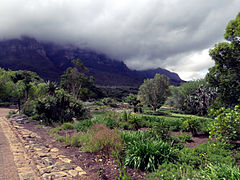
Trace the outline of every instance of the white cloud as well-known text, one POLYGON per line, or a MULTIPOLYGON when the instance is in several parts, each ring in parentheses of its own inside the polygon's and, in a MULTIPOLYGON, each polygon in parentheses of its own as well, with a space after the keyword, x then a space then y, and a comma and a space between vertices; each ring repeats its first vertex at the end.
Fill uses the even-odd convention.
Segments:
POLYGON ((130 0, 97 0, 70 0, 1 0, 0 13, 0 39, 19 37, 22 35, 29 35, 41 40, 53 41, 59 43, 69 43, 77 45, 81 47, 89 47, 95 50, 100 51, 114 58, 125 61, 131 68, 142 69, 157 67, 167 68, 178 72, 183 79, 189 79, 202 76, 213 63, 206 55, 206 49, 215 43, 222 40, 226 24, 237 15, 240 5, 239 0, 190 0, 130 0))

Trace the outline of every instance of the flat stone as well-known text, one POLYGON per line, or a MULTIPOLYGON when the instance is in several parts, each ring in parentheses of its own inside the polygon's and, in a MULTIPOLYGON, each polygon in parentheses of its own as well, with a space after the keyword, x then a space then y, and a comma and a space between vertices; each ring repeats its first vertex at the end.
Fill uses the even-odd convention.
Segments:
POLYGON ((79 177, 80 176, 88 174, 84 171, 78 173, 79 177))
POLYGON ((36 152, 36 154, 40 157, 48 157, 49 155, 49 154, 42 152, 36 152))
POLYGON ((54 164, 54 159, 50 157, 44 157, 42 160, 42 161, 45 165, 49 166, 54 164))
POLYGON ((75 170, 80 172, 84 171, 81 167, 77 166, 75 169, 75 170))
POLYGON ((68 165, 70 164, 66 164, 62 166, 57 167, 62 171, 69 170, 75 169, 72 167, 74 166, 68 165))
POLYGON ((44 180, 53 180, 54 179, 54 175, 47 173, 45 174, 43 174, 42 177, 44 180))
POLYGON ((71 163, 71 160, 67 158, 59 158, 60 160, 66 163, 71 163))
POLYGON ((80 173, 78 171, 74 170, 69 170, 68 172, 71 176, 75 177, 80 173))
POLYGON ((54 172, 50 174, 54 175, 55 178, 62 177, 67 177, 69 175, 65 172, 54 172))
POLYGON ((60 150, 57 148, 53 148, 49 151, 54 152, 58 152, 60 150))
POLYGON ((49 167, 40 168, 39 171, 40 174, 42 175, 46 173, 58 172, 56 171, 58 171, 57 167, 53 166, 49 166, 49 167))
POLYGON ((61 161, 59 161, 54 164, 56 165, 54 166, 59 167, 67 164, 61 161))

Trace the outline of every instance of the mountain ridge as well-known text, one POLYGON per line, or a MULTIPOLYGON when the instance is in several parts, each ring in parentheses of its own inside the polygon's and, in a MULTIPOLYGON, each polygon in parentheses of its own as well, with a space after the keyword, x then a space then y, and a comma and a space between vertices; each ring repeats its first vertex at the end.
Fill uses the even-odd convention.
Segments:
POLYGON ((89 70, 88 75, 91 75, 95 77, 95 81, 97 85, 106 86, 132 86, 137 87, 142 83, 144 79, 148 78, 152 78, 156 73, 163 74, 169 77, 172 84, 174 85, 178 85, 183 82, 177 74, 161 68, 140 71, 134 70, 129 69, 124 62, 109 58, 107 55, 90 50, 85 49, 81 49, 77 47, 66 47, 52 43, 40 42, 33 38, 27 37, 23 37, 19 39, 15 39, 5 40, 0 41, 0 67, 7 69, 16 70, 28 70, 33 71, 39 74, 43 79, 48 80, 59 81, 61 75, 65 70, 67 68, 72 66, 72 59, 80 59, 83 63, 89 70))

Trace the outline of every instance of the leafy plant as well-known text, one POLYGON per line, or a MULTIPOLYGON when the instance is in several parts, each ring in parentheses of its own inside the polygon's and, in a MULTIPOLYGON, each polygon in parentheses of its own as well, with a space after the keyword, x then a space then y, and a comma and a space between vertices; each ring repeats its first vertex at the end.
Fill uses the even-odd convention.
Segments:
POLYGON ((192 137, 190 136, 192 135, 187 134, 183 134, 178 136, 177 136, 180 140, 180 141, 184 143, 185 142, 190 141, 192 137))
POLYGON ((239 106, 235 106, 235 108, 234 109, 226 108, 228 109, 224 108, 224 107, 216 111, 213 110, 212 113, 215 117, 216 116, 215 120, 211 123, 210 128, 210 137, 211 139, 214 135, 218 140, 224 141, 231 140, 236 140, 240 138, 240 111, 239 106))
POLYGON ((177 179, 175 180, 188 179, 204 179, 205 177, 200 175, 200 173, 190 165, 189 165, 185 163, 182 164, 178 163, 170 163, 166 162, 158 167, 158 169, 154 172, 147 175, 147 179, 154 180, 160 180, 158 179, 166 180, 170 180, 177 179))
POLYGON ((105 124, 96 124, 98 125, 93 125, 87 132, 83 132, 75 135, 72 138, 72 142, 71 140, 72 145, 74 145, 82 148, 84 152, 96 153, 100 153, 104 156, 110 156, 113 150, 114 151, 120 151, 122 148, 122 140, 120 135, 117 130, 112 130, 108 128, 105 124))
POLYGON ((179 156, 179 161, 182 163, 186 163, 192 166, 197 168, 201 166, 204 166, 209 163, 220 163, 232 165, 234 164, 234 159, 232 156, 232 152, 223 148, 219 145, 211 145, 204 143, 194 148, 184 148, 180 151, 179 156))
POLYGON ((154 139, 153 137, 149 136, 149 132, 145 133, 146 132, 135 132, 131 133, 124 133, 122 137, 125 141, 126 145, 125 156, 125 165, 138 169, 151 171, 155 169, 160 164, 167 161, 173 161, 176 156, 176 152, 171 147, 169 144, 159 139, 154 139))
POLYGON ((165 122, 167 121, 163 120, 154 124, 152 129, 154 133, 162 139, 165 140, 169 138, 170 134, 169 130, 170 128, 170 126, 165 122))
POLYGON ((224 164, 215 164, 209 163, 206 167, 201 169, 201 174, 205 176, 205 179, 210 179, 208 180, 215 179, 220 179, 233 180, 240 179, 240 171, 238 167, 230 165, 224 164))
POLYGON ((73 118, 80 119, 86 118, 90 116, 88 112, 83 106, 81 102, 81 101, 75 99, 70 95, 66 93, 63 91, 57 91, 56 96, 57 97, 49 96, 37 99, 36 102, 36 114, 39 114, 40 118, 42 119, 44 123, 48 124, 59 123, 69 122, 73 121, 73 118))
POLYGON ((191 132, 193 136, 197 136, 197 133, 200 128, 200 126, 199 119, 197 117, 191 116, 192 117, 186 118, 186 119, 183 123, 183 125, 185 129, 190 131, 191 132))
POLYGON ((90 126, 92 126, 93 123, 92 123, 91 119, 87 119, 85 120, 75 121, 73 125, 75 129, 79 132, 83 131, 81 132, 83 132, 87 130, 90 126))

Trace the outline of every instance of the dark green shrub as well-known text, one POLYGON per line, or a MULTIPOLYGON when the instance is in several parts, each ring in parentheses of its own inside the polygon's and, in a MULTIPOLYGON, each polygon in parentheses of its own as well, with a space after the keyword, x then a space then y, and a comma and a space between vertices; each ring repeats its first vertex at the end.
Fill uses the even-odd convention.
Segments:
POLYGON ((156 111, 148 110, 146 111, 145 109, 144 114, 149 115, 162 116, 170 116, 170 114, 166 112, 160 111, 156 111))
POLYGON ((169 126, 171 131, 178 131, 183 130, 182 126, 183 128, 183 122, 186 120, 183 118, 169 118, 167 122, 169 126))
POLYGON ((235 106, 235 108, 234 109, 226 108, 228 109, 224 108, 224 107, 216 111, 212 111, 211 113, 216 117, 214 121, 211 123, 210 128, 210 137, 216 136, 215 137, 219 140, 224 140, 222 141, 231 140, 236 140, 240 138, 240 111, 239 106, 235 106))
POLYGON ((119 125, 118 116, 116 114, 112 113, 111 114, 107 114, 104 119, 106 121, 106 125, 111 129, 118 127, 119 127, 119 125))
POLYGON ((101 101, 104 105, 113 107, 117 107, 118 106, 116 100, 113 99, 109 97, 101 99, 101 101))
POLYGON ((129 118, 128 122, 130 123, 128 124, 131 124, 133 128, 133 130, 138 130, 140 127, 141 129, 140 122, 142 120, 135 115, 131 115, 129 118))
POLYGON ((139 132, 128 133, 124 133, 123 136, 122 136, 124 140, 126 145, 125 156, 125 165, 138 169, 151 171, 157 168, 158 165, 163 163, 167 161, 172 161, 176 158, 176 154, 175 150, 171 148, 171 147, 168 143, 164 142, 160 139, 154 139, 153 137, 149 136, 149 132, 143 132, 137 131, 139 132))
POLYGON ((170 134, 169 130, 170 128, 170 127, 166 122, 166 120, 164 120, 157 123, 154 123, 153 128, 152 127, 153 133, 154 133, 162 139, 165 140, 169 138, 170 134))
POLYGON ((56 95, 56 97, 52 96, 43 97, 36 100, 36 114, 39 114, 44 123, 48 124, 59 123, 70 122, 75 118, 79 120, 82 119, 90 117, 88 112, 83 106, 81 102, 82 101, 77 100, 70 95, 66 93, 63 91, 58 91, 56 95))
POLYGON ((129 121, 129 120, 131 116, 131 112, 124 111, 122 114, 122 116, 120 120, 123 121, 129 121))
POLYGON ((198 118, 193 116, 190 117, 185 119, 185 122, 184 120, 183 125, 185 129, 190 131, 191 132, 193 136, 197 136, 198 132, 200 129, 200 123, 198 118))
POLYGON ((87 130, 90 126, 92 126, 93 123, 92 123, 91 119, 85 119, 87 120, 75 121, 73 125, 75 129, 79 132, 83 132, 87 130))
POLYGON ((128 122, 120 122, 119 124, 122 129, 127 130, 133 130, 133 125, 128 122))
POLYGON ((220 163, 232 165, 234 164, 234 159, 232 156, 232 152, 221 147, 222 146, 214 145, 210 145, 208 144, 204 143, 194 148, 184 148, 180 151, 179 156, 179 161, 182 163, 186 163, 195 167, 200 167, 201 165, 205 165, 208 163, 213 163, 215 164, 220 163))
POLYGON ((184 134, 177 136, 180 140, 180 141, 184 143, 185 142, 187 142, 191 140, 192 136, 188 134, 184 134))
POLYGON ((29 100, 25 102, 20 112, 23 114, 27 115, 27 116, 31 117, 37 114, 36 110, 36 106, 37 102, 33 100, 29 100))

